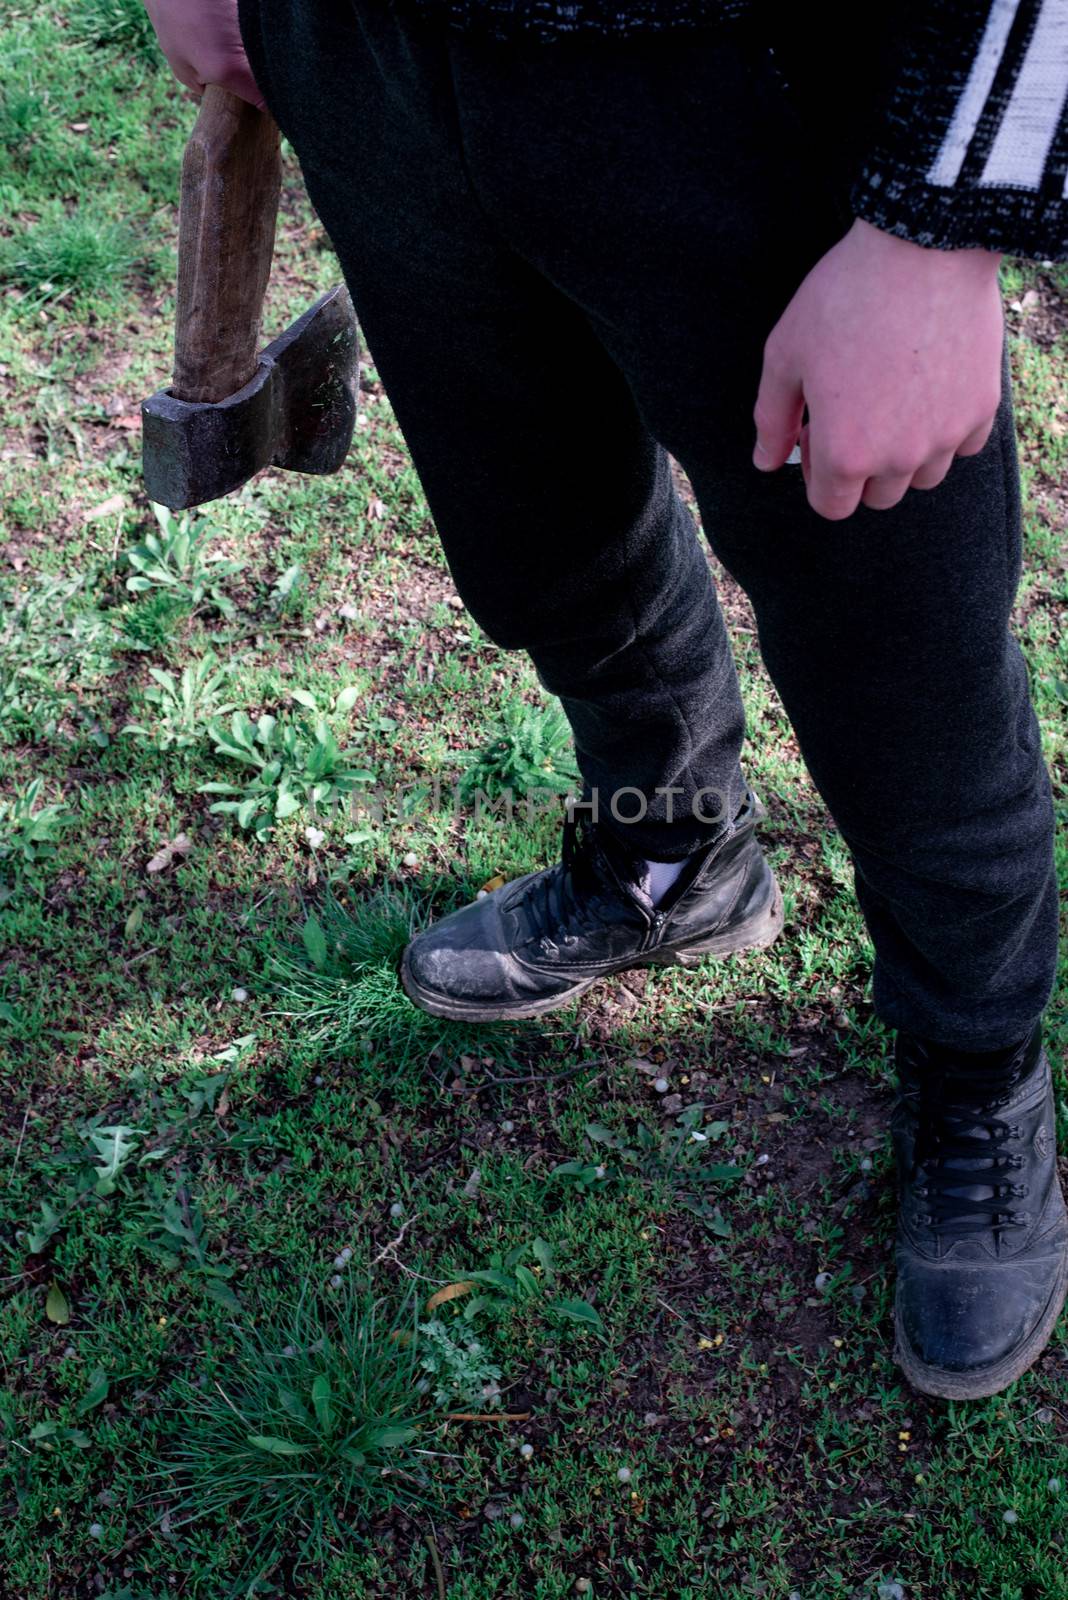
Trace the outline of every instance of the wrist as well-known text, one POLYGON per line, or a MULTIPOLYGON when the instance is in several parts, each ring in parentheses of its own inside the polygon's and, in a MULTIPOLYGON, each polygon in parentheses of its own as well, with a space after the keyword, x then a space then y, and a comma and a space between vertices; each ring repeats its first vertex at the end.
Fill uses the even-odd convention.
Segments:
POLYGON ((924 246, 878 228, 864 219, 856 217, 850 231, 864 249, 880 254, 889 259, 892 255, 929 265, 936 270, 972 275, 979 278, 996 277, 1004 253, 975 247, 947 249, 924 246))

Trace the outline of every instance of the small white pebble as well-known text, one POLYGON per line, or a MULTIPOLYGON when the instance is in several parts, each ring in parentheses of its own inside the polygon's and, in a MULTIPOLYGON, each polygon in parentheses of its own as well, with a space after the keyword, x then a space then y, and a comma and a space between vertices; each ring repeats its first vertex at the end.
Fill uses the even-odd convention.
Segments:
POLYGON ((523 1460, 530 1460, 534 1453, 534 1449, 532 1445, 528 1443, 523 1443, 520 1448, 519 1453, 523 1460))
POLYGON ((314 1076, 313 1081, 314 1085, 319 1086, 323 1085, 324 1079, 322 1075, 318 1074, 314 1076))
POLYGON ((1056 1477, 1051 1477, 1048 1481, 1048 1491, 1055 1494, 1060 1492, 1062 1485, 1060 1478, 1056 1477))
POLYGON ((576 1580, 575 1587, 577 1593, 582 1594, 587 1594, 591 1592, 592 1588, 591 1581, 587 1578, 581 1577, 576 1580))
POLYGON ((818 1292, 822 1292, 831 1284, 831 1274, 827 1272, 822 1272, 816 1275, 814 1282, 815 1287, 818 1292))
POLYGON ((500 1130, 503 1134, 509 1135, 514 1131, 514 1123, 510 1120, 501 1121, 500 1130))
POLYGON ((400 1201, 396 1201, 389 1207, 389 1214, 391 1218, 396 1219, 400 1218, 403 1214, 404 1209, 403 1205, 400 1201))
POLYGON ((861 1172, 870 1172, 873 1168, 873 1163, 871 1157, 864 1157, 859 1164, 861 1172))
POLYGON ((1047 1425, 1053 1421, 1053 1413, 1051 1409, 1047 1407, 1040 1407, 1036 1413, 1036 1419, 1040 1424, 1047 1425))
POLYGON ((340 1269, 346 1265, 346 1261, 344 1255, 338 1254, 334 1259, 334 1263, 335 1268, 340 1269))
POLYGON ((296 1348, 291 1344, 287 1344, 283 1349, 282 1353, 283 1357, 290 1358, 294 1357, 296 1353, 296 1348))
POLYGON ((522 1513, 516 1511, 511 1514, 509 1518, 509 1524, 513 1529, 517 1529, 523 1525, 524 1518, 522 1513))
POLYGON ((91 1538, 98 1539, 103 1538, 104 1528, 100 1523, 95 1522, 90 1525, 88 1531, 91 1538))
POLYGON ((414 867, 418 865, 418 855, 413 851, 408 851, 402 858, 403 865, 410 867, 414 867))
POLYGON ((333 1288, 337 1288, 341 1286, 343 1280, 339 1274, 334 1274, 330 1280, 330 1286, 333 1288))
POLYGON ((416 1383, 415 1387, 417 1393, 424 1394, 429 1391, 430 1385, 429 1379, 421 1378, 416 1383))
POLYGON ((1003 1521, 1008 1524, 1015 1524, 1018 1520, 1018 1515, 1015 1510, 1009 1509, 1003 1513, 1003 1521))
POLYGON ((480 901, 488 898, 488 891, 483 889, 479 889, 476 894, 475 901, 480 901))
POLYGON ((762 1153, 755 1158, 755 1165, 760 1166, 767 1164, 770 1160, 770 1154, 762 1153))
POLYGON ((351 1247, 345 1246, 340 1253, 341 1259, 347 1263, 352 1258, 353 1252, 351 1247))
POLYGON ((668 1091, 670 1086, 668 1080, 662 1077, 660 1077, 654 1080, 653 1087, 658 1094, 664 1094, 668 1091))
POLYGON ((326 835, 324 831, 309 825, 304 830, 306 839, 311 849, 315 850, 321 846, 325 839, 326 835))
POLYGON ((595 1167, 595 1177, 602 1180, 607 1174, 607 1168, 603 1165, 599 1165, 595 1167))
POLYGON ((630 1481, 632 1475, 630 1468, 625 1466, 618 1469, 617 1476, 618 1480, 622 1483, 626 1483, 630 1481))
POLYGON ((244 988, 239 986, 233 988, 231 992, 231 1000, 235 1003, 241 1004, 247 1001, 249 997, 248 991, 244 988))

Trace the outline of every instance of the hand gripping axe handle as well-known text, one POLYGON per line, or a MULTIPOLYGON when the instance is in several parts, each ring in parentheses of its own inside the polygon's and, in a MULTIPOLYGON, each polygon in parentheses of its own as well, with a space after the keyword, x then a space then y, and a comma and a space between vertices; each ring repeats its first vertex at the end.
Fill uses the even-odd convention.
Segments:
POLYGON ((150 499, 176 510, 225 496, 269 465, 315 474, 333 473, 343 464, 354 429, 358 383, 358 342, 354 312, 343 284, 325 293, 287 331, 257 354, 263 301, 270 272, 281 178, 279 129, 270 116, 215 85, 206 87, 182 167, 173 385, 142 404, 144 481, 150 499))

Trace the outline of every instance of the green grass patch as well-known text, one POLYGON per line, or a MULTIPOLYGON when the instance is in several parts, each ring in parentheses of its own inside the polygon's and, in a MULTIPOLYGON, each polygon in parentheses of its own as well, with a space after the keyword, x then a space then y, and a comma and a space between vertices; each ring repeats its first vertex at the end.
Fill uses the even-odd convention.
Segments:
MULTIPOLYGON (((299 1595, 305 1600, 378 1600, 395 1594, 781 1600, 1065 1600, 1068 1371, 1063 1336, 1008 1394, 967 1408, 928 1402, 901 1385, 888 1342, 893 1214, 887 1041, 868 1000, 870 956, 844 848, 809 781, 737 592, 724 580, 749 719, 748 771, 770 810, 763 838, 785 891, 789 939, 716 965, 626 974, 537 1026, 450 1027, 409 1006, 397 970, 410 934, 495 881, 539 868, 559 849, 560 805, 508 810, 507 790, 564 788, 573 770, 567 728, 522 658, 496 650, 457 604, 422 492, 369 357, 350 469, 328 482, 269 472, 210 510, 179 518, 153 510, 140 487, 138 406, 169 381, 176 173, 195 111, 159 64, 140 3, 97 0, 76 9, 0 4, 0 419, 5 451, 0 506, 0 1189, 0 1593, 38 1600, 299 1595)), ((1068 271, 1010 262, 1005 270, 1025 491, 1026 568, 1016 611, 1061 820, 1068 818, 1063 490, 1068 271)), ((265 325, 276 334, 338 275, 287 154, 285 212, 265 325)), ((1064 1011, 1048 1023, 1065 1128, 1064 1011)))

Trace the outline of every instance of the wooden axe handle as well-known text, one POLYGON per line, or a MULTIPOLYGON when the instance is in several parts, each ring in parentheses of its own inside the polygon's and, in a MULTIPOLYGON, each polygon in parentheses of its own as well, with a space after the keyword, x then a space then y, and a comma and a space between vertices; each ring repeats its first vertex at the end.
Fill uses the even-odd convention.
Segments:
POLYGON ((206 86, 197 120, 187 144, 182 166, 173 396, 190 402, 219 402, 248 383, 256 368, 263 300, 270 271, 281 178, 279 131, 271 116, 216 85, 206 86))

